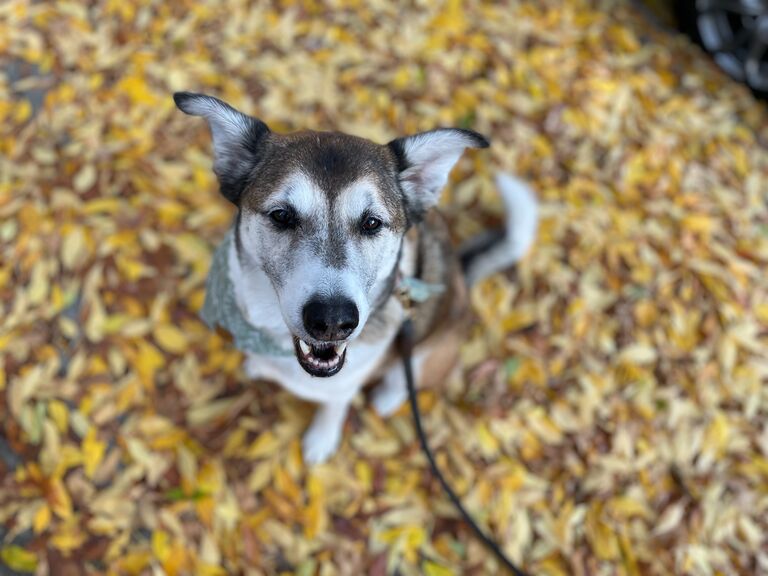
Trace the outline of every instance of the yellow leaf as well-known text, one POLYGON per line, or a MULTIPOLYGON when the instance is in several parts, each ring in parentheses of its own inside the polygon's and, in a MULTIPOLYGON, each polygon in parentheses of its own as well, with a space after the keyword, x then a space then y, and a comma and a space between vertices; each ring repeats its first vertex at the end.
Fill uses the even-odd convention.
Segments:
POLYGON ((203 564, 196 567, 196 576, 227 576, 226 570, 222 567, 211 564, 203 564))
POLYGON ((657 536, 666 534, 671 532, 677 528, 683 519, 685 512, 685 505, 681 502, 677 502, 667 507, 655 524, 653 531, 653 534, 657 536))
POLYGON ((43 446, 39 456, 39 462, 45 474, 48 475, 58 468, 61 458, 62 452, 60 435, 54 423, 47 419, 43 423, 43 446))
POLYGON ((619 546, 613 528, 605 523, 603 516, 603 505, 599 502, 595 502, 586 513, 585 524, 585 531, 586 537, 597 557, 603 560, 614 560, 619 557, 619 546))
POLYGON ((426 540, 426 531, 420 526, 411 526, 405 531, 404 546, 404 556, 408 561, 412 563, 416 561, 418 550, 426 540))
POLYGON ((171 549, 169 556, 163 564, 163 568, 168 576, 180 576, 188 573, 186 569, 188 562, 188 554, 186 549, 182 543, 176 543, 171 549))
POLYGON ((126 554, 120 558, 119 563, 120 568, 129 574, 139 574, 150 564, 152 557, 150 552, 140 551, 134 551, 126 554))
POLYGON ((449 568, 436 563, 431 561, 426 561, 423 565, 423 573, 427 576, 454 576, 455 572, 449 568))
POLYGON ((50 507, 45 503, 43 503, 36 512, 33 518, 33 529, 36 534, 43 532, 49 525, 52 517, 50 507))
POLYGON ((649 327, 655 322, 658 316, 657 306, 650 300, 641 300, 636 305, 634 309, 634 316, 636 320, 641 327, 649 327))
POLYGON ((43 301, 48 294, 50 283, 48 275, 47 268, 45 261, 41 260, 35 264, 32 270, 29 286, 27 292, 27 296, 31 304, 37 304, 43 301))
POLYGON ((492 435, 485 424, 481 423, 476 429, 477 437, 483 456, 488 457, 493 457, 497 455, 499 450, 499 443, 496 437, 492 435))
POLYGON ((610 500, 607 507, 612 516, 627 519, 633 516, 649 517, 648 507, 636 499, 626 496, 621 496, 610 500))
POLYGON ((61 248, 61 261, 65 269, 72 269, 83 260, 86 253, 86 244, 84 231, 80 228, 76 228, 65 236, 61 248))
POLYGON ((312 474, 307 481, 307 490, 309 502, 308 506, 304 510, 305 527, 304 531, 306 539, 313 539, 324 532, 328 522, 328 517, 325 502, 325 497, 323 485, 321 481, 316 475, 312 474))
POLYGON ((24 99, 19 101, 14 111, 14 118, 16 122, 20 123, 24 122, 31 116, 32 110, 32 106, 29 100, 24 99))
POLYGON ((640 576, 641 573, 638 567, 635 553, 632 547, 631 542, 625 531, 623 531, 618 535, 618 540, 622 553, 622 560, 626 571, 625 573, 629 576, 640 576))
POLYGON ((92 427, 88 432, 85 437, 82 445, 84 470, 87 477, 92 478, 103 458, 106 448, 106 444, 98 439, 96 427, 92 427))
POLYGON ((684 217, 681 222, 682 227, 692 232, 699 233, 707 235, 710 234, 714 226, 714 221, 708 216, 701 214, 689 214, 684 217))
POLYGON ((651 363, 655 361, 657 357, 657 351, 653 346, 637 343, 628 346, 622 350, 619 357, 622 362, 632 363, 642 365, 651 363))
POLYGON ((190 409, 187 414, 187 421, 194 426, 198 426, 226 416, 236 402, 236 398, 223 398, 219 400, 208 402, 200 406, 190 409))
POLYGON ((276 490, 286 496, 290 500, 294 502, 299 502, 302 497, 301 491, 297 484, 294 482, 284 468, 278 467, 275 471, 274 486, 276 490))
POLYGON ((91 188, 96 181, 97 175, 96 169, 92 164, 88 164, 83 166, 73 179, 73 188, 78 192, 83 192, 91 188))
POLYGON ((139 340, 137 344, 138 352, 135 362, 135 366, 138 374, 142 382, 146 388, 151 389, 154 384, 154 377, 156 372, 164 363, 164 357, 155 346, 143 340, 139 340))
POLYGON ((165 562, 168 558, 171 551, 169 533, 162 531, 154 531, 152 534, 151 543, 153 552, 160 562, 165 562))
POLYGON ((126 410, 141 398, 141 384, 138 378, 134 378, 127 382, 119 389, 116 401, 116 407, 119 412, 125 411, 126 410))
POLYGON ((429 27, 430 30, 439 31, 442 35, 459 34, 465 31, 467 24, 467 20, 462 5, 462 0, 449 0, 446 7, 443 12, 433 19, 429 27))
POLYGON ((764 303, 756 306, 755 312, 758 320, 764 324, 764 325, 768 326, 768 303, 764 303))
POLYGON ((506 333, 513 332, 524 329, 533 325, 537 321, 535 310, 532 308, 520 308, 513 311, 504 317, 502 321, 501 326, 506 333))
POLYGON ((272 431, 266 431, 259 436, 251 445, 249 448, 247 457, 250 459, 258 458, 272 454, 276 451, 281 444, 280 440, 276 437, 272 431))
POLYGON ((188 344, 186 336, 181 330, 169 324, 160 324, 155 327, 153 335, 160 347, 168 352, 179 354, 183 352, 187 349, 188 344))
POLYGON ((158 435, 151 439, 148 443, 151 448, 158 451, 174 448, 184 441, 186 437, 186 432, 182 429, 170 429, 166 432, 158 435))
POLYGON ((124 203, 118 198, 98 198, 85 203, 82 209, 83 213, 88 214, 92 214, 100 212, 115 213, 124 207, 124 203))
POLYGON ((12 545, 0 549, 0 558, 7 567, 13 570, 21 572, 32 572, 36 570, 37 566, 37 558, 35 554, 24 549, 18 546, 12 545))
POLYGON ((129 281, 134 282, 147 274, 144 264, 140 261, 120 255, 117 255, 116 262, 117 266, 121 274, 129 281))
POLYGON ((51 309, 55 311, 59 311, 63 308, 64 304, 64 295, 61 288, 59 284, 53 284, 51 288, 50 301, 51 309))
POLYGON ((193 489, 197 475, 197 460, 191 450, 182 444, 178 443, 177 450, 177 459, 178 469, 185 487, 188 489, 193 489))
POLYGON ((366 491, 371 489, 373 478, 373 472, 371 466, 367 463, 361 460, 355 461, 355 476, 366 491))
POLYGON ((224 456, 230 457, 236 454, 244 445, 247 435, 247 431, 242 428, 238 428, 227 436, 222 452, 224 456))
POLYGON ((201 273, 208 269, 210 258, 210 250, 207 243, 197 234, 181 234, 172 242, 182 260, 192 265, 196 272, 201 273))
POLYGON ((258 493, 271 481, 274 464, 270 461, 265 461, 256 465, 250 474, 248 480, 248 488, 251 493, 258 493))
POLYGON ((170 462, 162 457, 158 454, 151 452, 143 442, 136 438, 131 438, 126 441, 126 446, 131 457, 137 464, 143 468, 147 476, 146 480, 150 485, 154 486, 167 470, 170 462))
POLYGON ((117 92, 127 94, 136 104, 155 104, 158 100, 157 96, 151 93, 143 77, 139 75, 127 76, 120 80, 116 88, 117 92))
POLYGON ((106 312, 103 303, 98 297, 94 297, 90 303, 90 311, 85 326, 85 331, 87 338, 93 342, 98 342, 102 340, 104 333, 104 325, 106 317, 106 312))
POLYGON ((51 544, 66 555, 80 547, 86 541, 86 536, 80 528, 77 517, 72 517, 60 525, 50 540, 51 544))
POLYGON ((61 479, 56 478, 49 481, 48 501, 53 512, 62 519, 66 519, 72 517, 72 504, 71 499, 61 479))
POLYGON ((727 419, 723 413, 718 412, 712 420, 708 428, 705 435, 704 445, 718 456, 722 456, 727 446, 730 435, 730 428, 727 419))

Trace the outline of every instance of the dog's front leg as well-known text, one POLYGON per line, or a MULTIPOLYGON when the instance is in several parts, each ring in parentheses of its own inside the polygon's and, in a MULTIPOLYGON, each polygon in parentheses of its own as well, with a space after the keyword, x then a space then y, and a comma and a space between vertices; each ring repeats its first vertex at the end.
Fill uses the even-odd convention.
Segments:
POLYGON ((304 461, 308 464, 318 464, 323 462, 336 452, 340 442, 342 430, 345 422, 350 402, 344 402, 324 403, 319 405, 311 424, 303 436, 302 445, 304 461))

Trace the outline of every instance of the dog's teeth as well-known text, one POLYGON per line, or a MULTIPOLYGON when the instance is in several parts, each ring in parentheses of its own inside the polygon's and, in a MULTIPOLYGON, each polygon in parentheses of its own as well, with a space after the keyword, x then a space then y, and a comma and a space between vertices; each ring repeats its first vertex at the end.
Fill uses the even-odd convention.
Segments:
POLYGON ((301 350, 304 355, 309 355, 311 350, 310 346, 304 342, 305 341, 299 339, 299 345, 301 350))
POLYGON ((334 347, 335 348, 335 352, 339 358, 342 354, 343 354, 346 348, 347 344, 348 343, 344 342, 334 347))

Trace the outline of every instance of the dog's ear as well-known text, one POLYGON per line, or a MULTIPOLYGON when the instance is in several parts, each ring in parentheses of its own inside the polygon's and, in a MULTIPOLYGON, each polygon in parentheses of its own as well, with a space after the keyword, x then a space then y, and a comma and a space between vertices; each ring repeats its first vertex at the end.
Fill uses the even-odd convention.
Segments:
POLYGON ((233 203, 237 204, 245 186, 248 176, 264 151, 265 138, 270 131, 266 124, 259 120, 238 111, 226 103, 216 98, 202 94, 187 92, 178 92, 173 95, 176 106, 186 114, 204 117, 208 123, 212 134, 214 153, 213 169, 218 177, 222 194, 233 203))
POLYGON ((489 146, 489 141, 482 135, 470 130, 454 128, 443 128, 395 139, 387 145, 395 155, 398 166, 400 184, 404 192, 410 218, 419 220, 427 210, 437 204, 442 190, 446 184, 451 170, 466 148, 484 148, 489 146))

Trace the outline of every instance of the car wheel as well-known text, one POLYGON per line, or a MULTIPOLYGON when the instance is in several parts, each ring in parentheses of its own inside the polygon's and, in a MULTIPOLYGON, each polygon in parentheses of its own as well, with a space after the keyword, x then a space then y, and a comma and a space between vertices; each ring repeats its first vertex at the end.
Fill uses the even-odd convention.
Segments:
POLYGON ((768 96, 768 0, 676 0, 676 14, 680 28, 687 33, 705 49, 722 69, 733 78, 746 84, 757 94, 763 97, 768 96))

